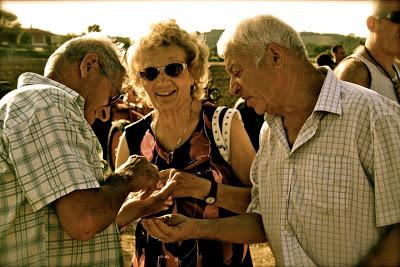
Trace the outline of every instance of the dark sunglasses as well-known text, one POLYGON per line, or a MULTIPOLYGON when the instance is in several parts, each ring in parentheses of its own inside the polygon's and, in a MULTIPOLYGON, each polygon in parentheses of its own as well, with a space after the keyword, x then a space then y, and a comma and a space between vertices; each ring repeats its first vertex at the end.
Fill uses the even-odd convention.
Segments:
POLYGON ((161 71, 164 71, 167 75, 171 77, 175 77, 179 76, 182 72, 183 70, 187 68, 187 64, 185 63, 171 63, 163 67, 148 67, 143 69, 139 71, 141 78, 151 81, 155 80, 157 78, 161 71))
POLYGON ((108 102, 107 106, 111 106, 117 103, 124 95, 125 94, 120 94, 110 97, 108 102))
POLYGON ((387 19, 392 22, 398 24, 400 24, 400 11, 394 11, 392 12, 382 12, 377 15, 380 18, 387 19))

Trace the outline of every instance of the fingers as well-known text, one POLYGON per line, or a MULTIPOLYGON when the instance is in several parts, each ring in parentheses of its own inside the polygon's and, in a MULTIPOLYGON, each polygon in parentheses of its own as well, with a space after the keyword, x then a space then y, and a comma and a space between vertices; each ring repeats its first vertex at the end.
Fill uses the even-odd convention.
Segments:
POLYGON ((169 179, 171 177, 175 175, 175 173, 179 173, 180 171, 176 169, 172 168, 168 169, 162 170, 158 172, 158 175, 161 181, 165 181, 169 179))
POLYGON ((141 190, 140 199, 141 200, 148 198, 154 191, 155 187, 154 189, 152 188, 147 188, 143 190, 141 190))
POLYGON ((168 225, 164 223, 163 219, 159 218, 153 218, 151 219, 142 219, 141 223, 146 231, 152 236, 166 243, 169 243, 178 241, 178 240, 173 234, 174 231, 171 226, 168 226, 168 225))
POLYGON ((170 195, 175 188, 177 184, 177 182, 175 178, 174 177, 170 177, 167 181, 167 182, 161 190, 161 191, 163 194, 170 195))
POLYGON ((176 186, 176 181, 172 178, 170 178, 165 186, 155 194, 155 198, 156 197, 158 202, 163 202, 167 207, 173 204, 173 200, 171 195, 176 186))
POLYGON ((158 173, 160 180, 166 180, 168 179, 170 175, 171 169, 164 169, 166 170, 162 170, 158 172, 158 173))
POLYGON ((143 226, 150 235, 156 238, 161 240, 166 243, 181 241, 188 238, 191 238, 190 233, 185 230, 184 229, 190 229, 190 227, 188 228, 188 224, 186 227, 182 227, 187 221, 188 223, 190 219, 182 215, 178 214, 169 214, 161 217, 148 219, 144 219, 141 221, 143 226))
POLYGON ((183 215, 179 214, 169 214, 161 217, 159 217, 166 225, 171 226, 176 226, 187 221, 188 218, 183 215))

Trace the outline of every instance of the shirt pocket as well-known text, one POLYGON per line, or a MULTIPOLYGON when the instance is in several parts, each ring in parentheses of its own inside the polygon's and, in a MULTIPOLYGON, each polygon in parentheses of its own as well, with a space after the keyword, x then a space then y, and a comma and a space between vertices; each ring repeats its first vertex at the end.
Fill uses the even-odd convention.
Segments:
POLYGON ((294 197, 303 198, 295 202, 301 202, 308 208, 317 213, 327 214, 331 215, 338 212, 348 209, 352 192, 352 172, 350 167, 353 164, 351 158, 340 156, 320 155, 312 154, 303 159, 296 159, 302 162, 297 162, 296 166, 301 166, 295 172, 294 190, 294 197), (295 191, 298 187, 298 192, 295 191))

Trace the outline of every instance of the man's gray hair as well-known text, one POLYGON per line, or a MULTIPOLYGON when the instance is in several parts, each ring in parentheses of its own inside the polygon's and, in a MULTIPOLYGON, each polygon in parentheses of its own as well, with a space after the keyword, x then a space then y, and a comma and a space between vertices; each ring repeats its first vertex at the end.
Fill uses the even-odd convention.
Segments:
POLYGON ((277 44, 291 51, 300 58, 306 59, 308 58, 306 48, 299 35, 292 27, 278 18, 270 15, 260 15, 242 20, 234 29, 224 31, 217 44, 218 52, 222 58, 230 48, 234 47, 236 51, 244 55, 254 58, 257 67, 259 67, 265 55, 266 50, 269 44, 277 44))
POLYGON ((44 76, 48 77, 52 76, 56 76, 62 73, 66 65, 77 61, 80 62, 87 53, 95 53, 99 58, 99 63, 107 76, 115 78, 116 77, 126 77, 127 75, 125 68, 121 63, 124 55, 124 51, 122 45, 116 43, 110 38, 100 33, 89 33, 85 35, 71 39, 63 44, 49 57, 44 70, 44 76))

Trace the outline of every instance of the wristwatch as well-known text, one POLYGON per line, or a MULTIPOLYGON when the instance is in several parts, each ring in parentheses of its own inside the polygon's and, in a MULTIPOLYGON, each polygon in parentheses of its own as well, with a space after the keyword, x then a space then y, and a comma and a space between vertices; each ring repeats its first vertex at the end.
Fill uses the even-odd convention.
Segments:
POLYGON ((208 195, 204 200, 206 203, 211 205, 215 203, 216 201, 217 189, 217 185, 218 185, 215 181, 211 181, 211 187, 210 191, 208 195))

